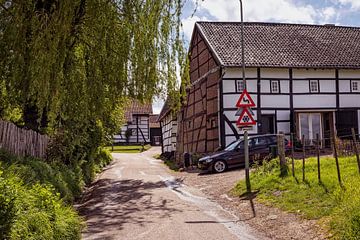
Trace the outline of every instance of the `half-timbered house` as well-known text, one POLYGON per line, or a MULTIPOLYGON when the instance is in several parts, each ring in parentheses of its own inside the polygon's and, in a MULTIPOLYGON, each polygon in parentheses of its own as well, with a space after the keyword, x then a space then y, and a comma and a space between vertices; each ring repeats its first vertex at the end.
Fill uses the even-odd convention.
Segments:
POLYGON ((150 143, 150 130, 149 119, 152 112, 152 107, 151 103, 147 103, 143 104, 135 100, 133 100, 125 112, 125 117, 126 123, 123 125, 119 134, 113 136, 114 142, 121 144, 143 144, 150 143))
POLYGON ((170 155, 169 156, 174 154, 176 150, 177 132, 177 117, 175 112, 170 108, 169 103, 170 102, 166 101, 162 109, 158 118, 158 120, 160 123, 161 130, 162 136, 162 153, 166 154, 170 155))
MULTIPOLYGON (((360 109, 360 28, 329 25, 310 25, 267 23, 245 23, 244 31, 246 78, 246 88, 257 106, 253 110, 257 125, 249 131, 250 135, 282 132, 288 135, 293 132, 299 137, 303 135, 310 141, 318 134, 325 140, 333 133, 344 135, 350 134, 351 127, 359 131, 360 109)), ((196 22, 189 48, 190 58, 190 76, 191 84, 187 90, 187 99, 184 103, 179 116, 177 151, 180 156, 183 152, 197 153, 211 152, 219 147, 223 147, 240 137, 241 133, 236 126, 236 102, 245 87, 242 80, 241 39, 241 25, 237 22, 196 22)))

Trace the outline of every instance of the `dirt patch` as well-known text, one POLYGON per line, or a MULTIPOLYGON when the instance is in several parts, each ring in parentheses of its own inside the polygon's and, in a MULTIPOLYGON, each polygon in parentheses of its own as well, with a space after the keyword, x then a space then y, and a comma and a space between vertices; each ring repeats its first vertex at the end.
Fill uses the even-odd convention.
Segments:
POLYGON ((321 233, 320 228, 316 221, 302 219, 295 214, 287 213, 276 208, 270 207, 260 203, 256 200, 256 194, 245 197, 235 197, 230 194, 230 191, 234 186, 237 181, 244 178, 244 170, 240 169, 228 171, 221 174, 203 174, 196 169, 185 172, 175 172, 172 174, 183 180, 184 184, 200 189, 205 194, 212 200, 216 201, 218 203, 224 208, 230 211, 237 216, 241 220, 256 230, 261 232, 267 237, 273 239, 297 239, 301 240, 308 239, 326 239, 325 235, 321 233))

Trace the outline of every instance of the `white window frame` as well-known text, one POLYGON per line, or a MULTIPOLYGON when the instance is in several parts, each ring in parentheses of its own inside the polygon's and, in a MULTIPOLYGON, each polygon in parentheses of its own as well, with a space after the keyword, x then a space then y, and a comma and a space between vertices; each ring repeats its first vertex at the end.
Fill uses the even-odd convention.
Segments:
POLYGON ((309 87, 310 93, 317 93, 321 92, 319 90, 319 81, 317 80, 310 80, 309 83, 309 87), (316 86, 316 89, 311 88, 314 86, 316 86), (316 85, 313 85, 314 82, 316 85))
POLYGON ((356 80, 352 80, 351 83, 351 92, 360 92, 360 81, 356 80))
POLYGON ((280 81, 275 80, 271 80, 270 83, 270 92, 272 93, 276 93, 274 94, 279 93, 280 93, 280 81))
POLYGON ((236 80, 236 91, 239 93, 244 91, 245 90, 245 86, 243 80, 236 80))

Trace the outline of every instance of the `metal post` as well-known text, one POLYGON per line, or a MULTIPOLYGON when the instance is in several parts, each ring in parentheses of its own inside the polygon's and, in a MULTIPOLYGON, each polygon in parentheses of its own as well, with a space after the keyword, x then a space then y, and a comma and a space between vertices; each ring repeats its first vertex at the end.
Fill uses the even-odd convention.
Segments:
POLYGON ((242 55, 241 53, 242 61, 242 77, 244 88, 246 89, 245 65, 245 57, 244 48, 245 50, 244 43, 244 29, 243 12, 243 7, 242 0, 239 0, 240 4, 240 8, 241 26, 241 47, 242 55))
POLYGON ((247 130, 244 130, 244 146, 245 164, 245 168, 246 184, 247 192, 250 193, 251 191, 250 179, 249 172, 249 147, 248 138, 248 134, 247 130))

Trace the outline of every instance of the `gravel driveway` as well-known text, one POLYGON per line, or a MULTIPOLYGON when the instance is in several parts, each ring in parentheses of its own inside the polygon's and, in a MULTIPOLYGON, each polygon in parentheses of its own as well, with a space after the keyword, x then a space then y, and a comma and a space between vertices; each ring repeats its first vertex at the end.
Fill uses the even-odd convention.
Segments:
POLYGON ((245 173, 243 169, 235 169, 219 174, 202 174, 197 170, 189 170, 186 172, 173 172, 174 176, 181 179, 186 185, 194 187, 200 190, 207 195, 209 199, 215 201, 224 208, 230 211, 238 217, 242 221, 254 229, 271 239, 297 239, 302 240, 315 239, 319 240, 325 238, 321 232, 319 227, 315 221, 311 220, 304 220, 294 214, 284 212, 272 207, 266 206, 257 202, 256 198, 250 199, 242 199, 238 197, 231 196, 230 191, 239 180, 245 178, 245 173))

